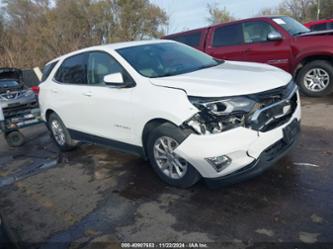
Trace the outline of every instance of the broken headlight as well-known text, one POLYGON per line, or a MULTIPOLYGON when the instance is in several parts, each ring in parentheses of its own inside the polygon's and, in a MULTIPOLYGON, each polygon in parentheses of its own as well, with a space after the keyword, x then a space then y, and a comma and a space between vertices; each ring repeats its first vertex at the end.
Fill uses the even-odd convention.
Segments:
POLYGON ((199 134, 213 134, 217 133, 241 126, 245 126, 247 116, 255 110, 256 104, 254 100, 244 97, 236 97, 215 99, 207 98, 189 97, 190 102, 201 111, 195 115, 189 120, 185 124, 190 127, 199 134))

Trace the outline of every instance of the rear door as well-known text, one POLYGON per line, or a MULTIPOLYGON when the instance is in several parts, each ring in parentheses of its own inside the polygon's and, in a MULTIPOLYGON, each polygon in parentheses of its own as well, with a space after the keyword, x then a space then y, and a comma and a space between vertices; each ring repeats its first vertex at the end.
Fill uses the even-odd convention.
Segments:
POLYGON ((290 72, 290 60, 291 52, 289 43, 288 39, 284 38, 278 41, 268 41, 268 34, 273 31, 277 31, 272 25, 267 22, 263 21, 250 21, 242 23, 242 28, 245 46, 244 44, 245 53, 244 55, 246 61, 255 62, 266 63, 280 68, 286 71, 290 72))
POLYGON ((87 53, 82 53, 67 58, 62 62, 55 75, 53 80, 54 82, 47 91, 49 91, 48 98, 52 98, 48 102, 54 105, 52 109, 59 115, 67 128, 83 132, 91 132, 91 127, 89 127, 88 122, 90 117, 87 109, 90 93, 87 81, 87 53))
POLYGON ((245 60, 244 51, 245 53, 244 41, 241 22, 240 23, 232 24, 220 26, 212 27, 207 38, 208 41, 205 53, 206 52, 215 58, 232 60, 241 61, 245 60))

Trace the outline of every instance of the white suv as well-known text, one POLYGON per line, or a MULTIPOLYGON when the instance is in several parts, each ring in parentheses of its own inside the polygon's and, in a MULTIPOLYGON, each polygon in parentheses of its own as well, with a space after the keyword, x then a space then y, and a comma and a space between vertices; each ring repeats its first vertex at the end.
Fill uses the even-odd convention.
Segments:
POLYGON ((45 80, 40 86, 39 100, 43 118, 47 123, 55 141, 62 151, 70 150, 80 141, 107 145, 120 150, 136 154, 148 159, 156 172, 165 182, 178 187, 188 187, 196 183, 202 177, 209 183, 222 185, 242 180, 259 174, 287 152, 295 143, 299 131, 301 110, 298 91, 289 74, 277 68, 262 64, 217 60, 188 46, 172 41, 163 40, 132 42, 98 46, 85 49, 60 57, 48 63, 45 67, 45 80))

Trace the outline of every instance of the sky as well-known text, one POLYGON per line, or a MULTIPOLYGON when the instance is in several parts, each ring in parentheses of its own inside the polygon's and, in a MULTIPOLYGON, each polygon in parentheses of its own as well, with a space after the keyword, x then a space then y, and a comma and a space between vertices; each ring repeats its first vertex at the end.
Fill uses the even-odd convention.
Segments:
POLYGON ((173 33, 178 32, 189 29, 199 28, 208 25, 206 18, 208 17, 207 3, 211 4, 218 3, 220 8, 222 8, 225 6, 230 13, 237 18, 241 19, 251 17, 257 14, 261 9, 271 7, 275 7, 280 4, 284 0, 149 0, 153 3, 156 4, 166 11, 170 18, 170 25, 168 33, 173 33))

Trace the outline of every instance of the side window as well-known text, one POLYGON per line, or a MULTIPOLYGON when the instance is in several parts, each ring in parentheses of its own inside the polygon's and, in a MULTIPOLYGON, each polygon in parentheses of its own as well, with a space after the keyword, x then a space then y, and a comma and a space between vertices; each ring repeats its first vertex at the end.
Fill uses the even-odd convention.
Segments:
POLYGON ((327 29, 327 25, 328 24, 325 23, 321 24, 313 25, 311 28, 312 31, 319 31, 326 30, 327 29))
POLYGON ((328 23, 328 29, 333 29, 333 22, 329 22, 331 23, 328 23))
POLYGON ((214 33, 213 42, 213 46, 215 47, 226 46, 239 45, 243 43, 243 37, 241 24, 231 24, 233 25, 229 25, 217 28, 214 33))
POLYGON ((75 55, 64 60, 62 64, 59 68, 55 76, 55 80, 62 83, 79 84, 87 84, 87 76, 86 72, 87 68, 87 55, 88 54, 84 53, 83 54, 75 55))
POLYGON ((93 85, 104 84, 104 76, 109 74, 120 73, 123 75, 124 82, 129 83, 133 82, 132 78, 129 75, 119 63, 110 55, 104 52, 93 52, 89 53, 87 74, 88 84, 93 85))
POLYGON ((197 32, 193 32, 193 33, 176 36, 169 38, 171 39, 185 44, 194 47, 199 47, 202 33, 203 32, 199 31, 197 32))
POLYGON ((268 34, 273 31, 275 31, 275 29, 269 24, 265 22, 246 22, 248 23, 243 23, 243 34, 245 43, 250 43, 263 42, 267 41, 268 34))
POLYGON ((57 60, 56 62, 50 63, 44 66, 42 74, 42 81, 45 81, 48 77, 55 66, 58 62, 57 60))

